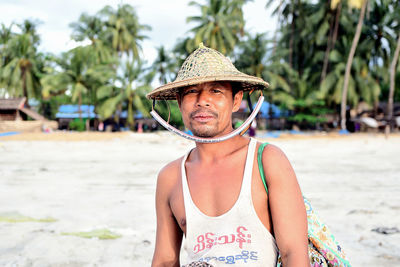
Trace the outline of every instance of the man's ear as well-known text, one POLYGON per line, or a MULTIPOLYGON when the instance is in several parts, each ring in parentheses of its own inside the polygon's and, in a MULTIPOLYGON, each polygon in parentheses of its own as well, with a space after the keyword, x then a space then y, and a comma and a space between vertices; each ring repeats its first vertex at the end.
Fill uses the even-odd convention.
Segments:
POLYGON ((235 112, 239 110, 241 102, 242 102, 243 96, 243 90, 241 90, 237 92, 234 97, 233 101, 233 105, 232 112, 235 112))

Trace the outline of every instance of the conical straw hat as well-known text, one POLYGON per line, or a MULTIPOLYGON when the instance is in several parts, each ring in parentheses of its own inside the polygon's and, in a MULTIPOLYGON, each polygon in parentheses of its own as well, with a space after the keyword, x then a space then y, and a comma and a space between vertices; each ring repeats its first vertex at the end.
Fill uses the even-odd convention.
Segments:
POLYGON ((159 100, 171 100, 176 99, 176 94, 179 88, 214 81, 224 81, 235 82, 240 85, 242 90, 247 91, 254 90, 262 90, 267 88, 269 84, 260 78, 248 75, 238 71, 229 59, 216 50, 206 47, 201 43, 197 49, 186 59, 178 73, 177 77, 174 81, 159 87, 155 89, 147 95, 147 98, 159 100))

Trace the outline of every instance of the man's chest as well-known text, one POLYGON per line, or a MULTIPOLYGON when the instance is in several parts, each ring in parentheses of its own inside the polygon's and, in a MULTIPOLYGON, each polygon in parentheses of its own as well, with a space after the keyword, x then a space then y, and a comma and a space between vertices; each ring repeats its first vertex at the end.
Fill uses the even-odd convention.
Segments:
MULTIPOLYGON (((212 168, 194 169, 187 168, 186 171, 189 195, 194 205, 203 213, 209 216, 219 216, 229 211, 235 204, 241 192, 243 180, 244 167, 226 166, 230 168, 221 168, 218 170, 212 168)), ((171 210, 181 230, 186 234, 186 222, 187 220, 185 211, 183 187, 182 186, 182 177, 179 177, 170 198, 170 204, 171 210)), ((263 195, 266 194, 261 190, 262 195, 260 199, 258 189, 262 189, 257 183, 257 176, 260 178, 257 172, 253 169, 250 175, 252 191, 255 190, 253 200, 256 210, 262 213, 268 212, 266 205, 266 199, 263 195)), ((259 179, 262 187, 261 179, 259 179)))
POLYGON ((220 163, 222 164, 214 164, 211 166, 192 166, 186 169, 187 183, 190 192, 190 196, 193 202, 200 211, 209 216, 218 216, 224 213, 230 209, 239 195, 242 186, 244 170, 244 164, 220 163))
MULTIPOLYGON (((203 213, 210 216, 217 216, 222 214, 229 210, 232 207, 240 192, 243 175, 243 168, 233 168, 233 165, 223 166, 219 165, 209 166, 196 166, 192 165, 186 167, 184 180, 186 179, 188 188, 186 197, 191 199, 194 205, 203 213)), ((169 200, 169 205, 174 216, 181 229, 185 234, 186 230, 186 219, 182 181, 182 176, 180 175, 171 193, 169 200)))

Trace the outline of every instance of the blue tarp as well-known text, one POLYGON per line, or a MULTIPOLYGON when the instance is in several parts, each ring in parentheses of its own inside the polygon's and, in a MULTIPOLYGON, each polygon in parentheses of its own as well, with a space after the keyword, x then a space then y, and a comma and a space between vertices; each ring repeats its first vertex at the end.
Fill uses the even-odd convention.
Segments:
MULTIPOLYGON (((78 105, 60 105, 56 117, 57 119, 64 118, 79 118, 78 105)), ((95 108, 93 105, 81 105, 80 110, 81 108, 81 117, 85 119, 86 118, 90 117, 92 120, 92 118, 96 118, 99 116, 94 112, 95 108)), ((128 111, 122 111, 118 117, 126 119, 128 115, 128 111)), ((143 118, 143 114, 139 111, 138 110, 133 118, 138 119, 143 118)))
MULTIPOLYGON (((139 119, 144 118, 141 112, 139 111, 137 111, 135 115, 134 113, 134 119, 139 119)), ((128 116, 128 112, 126 111, 122 111, 119 116, 119 118, 124 118, 125 120, 128 116)))
MULTIPOLYGON (((271 106, 272 112, 272 118, 276 118, 283 117, 288 115, 288 111, 284 110, 282 110, 277 106, 268 102, 264 102, 261 107, 259 114, 259 116, 260 116, 264 118, 270 118, 269 111, 270 106, 271 106)), ((257 105, 255 104, 254 104, 253 108, 257 105)))
MULTIPOLYGON (((77 105, 61 105, 58 110, 56 117, 57 119, 64 118, 79 118, 79 106, 77 105)), ((94 106, 92 105, 81 105, 80 107, 81 113, 81 117, 84 118, 96 118, 97 116, 98 115, 94 113, 94 106)))

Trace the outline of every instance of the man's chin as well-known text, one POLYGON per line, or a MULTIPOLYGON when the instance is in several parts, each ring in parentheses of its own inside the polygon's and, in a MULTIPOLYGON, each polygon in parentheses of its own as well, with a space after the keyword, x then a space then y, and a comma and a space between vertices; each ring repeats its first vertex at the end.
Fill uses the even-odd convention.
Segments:
POLYGON ((213 131, 205 130, 201 131, 193 129, 194 130, 191 130, 194 136, 202 138, 212 138, 217 136, 219 134, 213 131))
POLYGON ((204 133, 192 132, 194 136, 202 138, 211 138, 216 137, 216 134, 204 133))
POLYGON ((204 138, 213 138, 223 136, 224 134, 223 132, 211 131, 201 131, 191 130, 192 134, 197 137, 204 138))
MULTIPOLYGON (((202 126, 204 127, 188 127, 188 128, 192 133, 195 136, 201 138, 214 138, 223 136, 229 133, 229 131, 228 129, 222 130, 217 127, 208 127, 204 125, 202 126)), ((195 126, 193 125, 192 125, 190 126, 195 126)))

